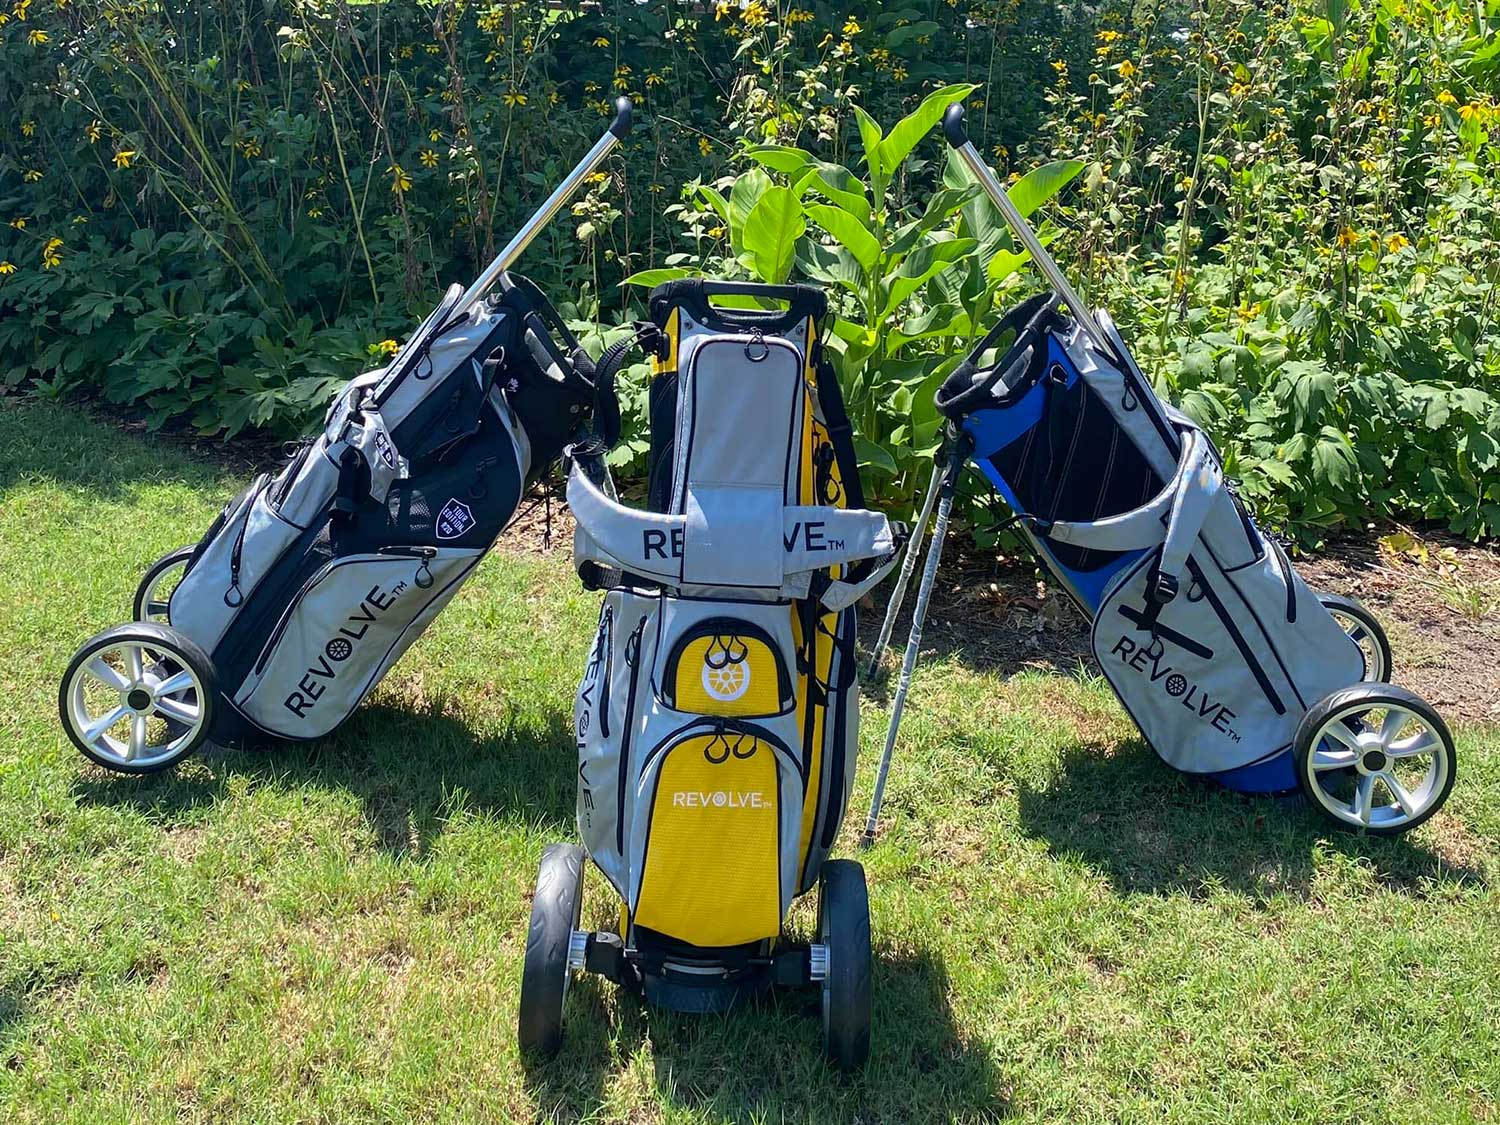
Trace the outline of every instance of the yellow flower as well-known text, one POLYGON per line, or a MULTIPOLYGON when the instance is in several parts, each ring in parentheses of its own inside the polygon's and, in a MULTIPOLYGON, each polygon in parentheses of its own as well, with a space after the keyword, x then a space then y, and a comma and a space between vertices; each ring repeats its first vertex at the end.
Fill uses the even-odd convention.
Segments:
POLYGON ((1357 233, 1350 227, 1345 227, 1339 233, 1336 238, 1336 245, 1341 248, 1347 249, 1357 244, 1359 237, 1357 233))
POLYGON ((599 185, 605 182, 607 178, 606 172, 595 172, 588 174, 585 178, 585 182, 591 184, 599 185))
POLYGON ((601 89, 600 85, 597 82, 589 81, 584 84, 584 91, 589 94, 596 93, 601 89))
POLYGON ((310 208, 307 212, 308 218, 317 219, 321 217, 323 213, 321 209, 317 208, 310 208))
POLYGON ((903 80, 908 77, 908 71, 904 64, 898 63, 891 71, 892 78, 898 81, 903 80))
POLYGON ((93 120, 85 127, 84 132, 90 144, 95 143, 102 137, 102 126, 97 120, 93 120))
POLYGON ((513 107, 516 106, 523 106, 527 104, 527 95, 518 91, 511 89, 502 95, 502 100, 505 105, 513 107))
POLYGON ((7 260, 5 261, 0 261, 0 276, 7 276, 13 274, 17 271, 17 267, 11 262, 7 260))
POLYGON ((406 45, 401 48, 399 54, 400 58, 405 59, 409 59, 413 57, 413 45, 406 45))
POLYGON ((34 28, 28 34, 27 38, 30 45, 37 46, 44 44, 49 41, 49 37, 46 32, 38 28, 34 28))
POLYGON ((1135 66, 1128 58, 1120 63, 1115 68, 1123 79, 1129 79, 1138 71, 1135 66))
POLYGON ((1451 106, 1457 104, 1457 97, 1450 91, 1445 89, 1436 96, 1436 100, 1439 105, 1446 105, 1451 106))
POLYGON ((1066 62, 1061 60, 1053 60, 1050 65, 1058 75, 1066 75, 1068 67, 1066 62))
POLYGON ((244 141, 240 142, 239 146, 244 156, 248 158, 253 158, 261 155, 262 149, 260 142, 256 138, 251 138, 244 141))
POLYGON ((654 73, 649 73, 645 80, 645 84, 648 89, 658 87, 664 84, 665 80, 661 75, 654 73))
POLYGON ((392 177, 391 189, 394 194, 402 195, 414 185, 410 175, 396 162, 388 167, 387 171, 392 177))
POLYGON ((765 6, 761 0, 753 0, 743 9, 742 18, 747 27, 760 27, 768 22, 768 14, 765 6))
POLYGON ((28 10, 32 0, 18 0, 13 9, 13 14, 16 19, 24 21, 28 18, 28 10))
POLYGON ((117 168, 124 169, 130 167, 133 159, 136 155, 136 150, 118 150, 113 157, 113 162, 117 168))
POLYGON ((1402 234, 1397 233, 1391 235, 1386 238, 1385 243, 1386 248, 1389 253, 1396 253, 1410 245, 1409 240, 1402 234))
POLYGON ((850 17, 846 21, 842 28, 842 33, 847 37, 851 37, 860 33, 862 29, 854 17, 850 17))
POLYGON ((48 240, 43 247, 41 258, 44 269, 51 269, 61 264, 62 259, 60 251, 63 245, 63 239, 54 237, 48 240))
POLYGON ((555 106, 559 104, 561 100, 559 92, 555 89, 548 94, 548 101, 550 105, 555 106))
POLYGON ((34 121, 28 120, 23 120, 20 127, 23 135, 29 137, 34 135, 36 126, 34 121))
POLYGON ((1441 119, 1439 114, 1431 114, 1423 116, 1423 123, 1426 128, 1437 128, 1441 123, 1441 119))
POLYGON ((10 18, 9 14, 3 11, 0 11, 0 27, 2 27, 9 22, 10 18))
POLYGON ((731 0, 717 0, 714 6, 715 16, 717 22, 729 17, 733 9, 733 5, 731 0))
POLYGON ((1237 82, 1231 85, 1230 91, 1231 96, 1237 98, 1242 97, 1250 93, 1251 87, 1246 84, 1237 82))
POLYGON ((811 21, 815 18, 812 12, 802 9, 790 9, 786 16, 786 22, 790 25, 794 25, 811 21))
POLYGON ((1366 157, 1359 162, 1359 166, 1361 170, 1367 173, 1375 172, 1376 167, 1375 163, 1366 157))
POLYGON ((698 147, 701 154, 706 157, 710 155, 712 150, 712 146, 710 142, 707 138, 701 137, 698 140, 698 147))
POLYGON ((23 217, 19 217, 10 221, 9 225, 14 229, 19 230, 25 230, 27 225, 27 219, 23 217))
POLYGON ((606 48, 610 46, 610 41, 607 37, 599 36, 593 40, 592 45, 597 48, 606 48))
POLYGON ((846 40, 839 43, 834 49, 834 53, 840 57, 849 57, 853 52, 853 45, 846 40))
POLYGON ((34 169, 28 169, 23 175, 23 181, 29 183, 34 183, 42 179, 43 174, 40 170, 34 169))
POLYGON ((368 346, 366 351, 373 356, 387 356, 395 354, 399 349, 399 344, 394 339, 386 339, 368 346))
POLYGON ((1482 122, 1486 114, 1484 106, 1477 102, 1470 102, 1460 107, 1458 112, 1462 120, 1466 122, 1477 119, 1482 122))
POLYGON ((707 233, 710 237, 717 238, 722 237, 726 231, 723 225, 716 225, 708 230, 707 233))
POLYGON ((434 44, 427 44, 425 48, 426 53, 430 55, 435 55, 439 53, 440 49, 438 45, 434 44))
POLYGON ((428 150, 423 150, 420 155, 420 160, 423 165, 428 168, 436 167, 438 163, 438 158, 435 152, 428 150))
POLYGON ((86 215, 77 215, 72 220, 73 225, 81 225, 85 224, 89 221, 89 217, 86 215))

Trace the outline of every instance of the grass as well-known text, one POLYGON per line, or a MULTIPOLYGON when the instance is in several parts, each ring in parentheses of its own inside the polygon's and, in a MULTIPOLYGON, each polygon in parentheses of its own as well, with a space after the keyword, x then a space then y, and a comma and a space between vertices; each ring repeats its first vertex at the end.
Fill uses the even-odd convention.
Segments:
MULTIPOLYGON (((1001 677, 951 654, 923 667, 891 785, 887 831, 868 854, 877 960, 874 1055, 862 1076, 843 1082, 824 1068, 811 998, 793 993, 721 1018, 648 1012, 607 985, 584 980, 569 995, 567 1044, 558 1062, 527 1071, 514 1050, 515 1008, 531 881, 543 845, 572 836, 571 700, 598 604, 569 574, 566 559, 498 552, 375 696, 337 735, 315 745, 211 753, 162 778, 136 783, 87 768, 56 726, 56 676, 83 638, 122 619, 138 573, 159 553, 195 538, 239 481, 159 443, 125 436, 58 406, 0 404, 0 632, 11 652, 0 685, 0 1118, 19 1121, 204 1119, 818 1121, 1243 1119, 1329 1121, 1494 1119, 1500 1090, 1500 732, 1462 729, 1460 779, 1447 812, 1407 840, 1381 841, 1330 833, 1296 802, 1246 801, 1175 776, 1143 749, 1102 684, 1082 675, 1001 677)), ((863 757, 853 808, 866 802, 885 711, 881 689, 864 702, 863 757)), ((613 907, 595 876, 586 910, 597 924, 613 907)), ((800 903, 791 925, 806 932, 810 906, 800 903)))

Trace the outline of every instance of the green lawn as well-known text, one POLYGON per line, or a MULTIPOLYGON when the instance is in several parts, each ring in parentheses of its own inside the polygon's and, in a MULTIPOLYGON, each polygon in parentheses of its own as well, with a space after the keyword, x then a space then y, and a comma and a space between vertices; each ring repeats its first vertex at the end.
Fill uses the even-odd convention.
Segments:
MULTIPOLYGON (((137 782, 87 768, 56 726, 56 679, 77 643, 124 618, 138 572, 162 551, 195 539, 238 481, 163 444, 127 437, 60 407, 0 405, 0 632, 10 652, 0 687, 0 1119, 519 1120, 818 1121, 1220 1119, 1336 1121, 1493 1119, 1500 1111, 1500 731, 1460 730, 1461 774, 1447 812, 1409 839, 1383 842, 1330 833, 1296 802, 1248 801, 1180 779, 1144 750, 1100 681, 1031 674, 1006 681, 953 657, 922 669, 891 786, 888 831, 868 855, 876 951, 875 1047, 863 1076, 843 1082, 825 1069, 811 997, 794 994, 721 1018, 652 1013, 592 980, 569 993, 567 1044, 559 1061, 528 1072, 514 1050, 515 1008, 531 881, 544 844, 572 837, 571 697, 598 604, 571 576, 565 557, 498 553, 355 719, 322 744, 207 755, 164 778, 137 782)), ((867 800, 885 712, 883 691, 866 701, 856 810, 867 800)), ((613 908, 595 876, 585 914, 601 924, 613 908)), ((801 903, 791 924, 806 933, 810 908, 801 903)))

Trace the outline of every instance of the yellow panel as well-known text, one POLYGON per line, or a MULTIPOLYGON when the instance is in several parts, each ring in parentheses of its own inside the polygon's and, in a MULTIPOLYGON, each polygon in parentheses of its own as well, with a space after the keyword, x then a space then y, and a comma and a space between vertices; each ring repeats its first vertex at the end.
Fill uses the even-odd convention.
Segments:
POLYGON ((646 842, 645 865, 634 923, 700 947, 732 946, 774 937, 780 930, 779 791, 774 750, 745 736, 739 749, 752 745, 748 758, 729 752, 722 762, 710 761, 729 750, 722 738, 711 733, 687 740, 670 751, 660 768, 646 842))
POLYGON ((667 356, 664 360, 656 355, 651 357, 652 376, 676 371, 678 366, 678 357, 680 337, 680 310, 675 307, 670 312, 665 329, 668 343, 667 356))
POLYGON ((704 715, 745 717, 774 715, 782 712, 781 681, 778 656, 765 642, 756 637, 727 633, 697 638, 685 645, 677 663, 673 688, 676 709, 704 715))

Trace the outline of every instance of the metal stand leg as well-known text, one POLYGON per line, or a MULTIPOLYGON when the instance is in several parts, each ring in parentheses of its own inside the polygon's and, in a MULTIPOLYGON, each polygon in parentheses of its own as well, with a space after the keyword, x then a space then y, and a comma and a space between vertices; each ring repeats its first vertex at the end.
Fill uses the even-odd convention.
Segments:
POLYGON ((874 677, 889 640, 911 576, 915 569, 916 559, 941 486, 945 470, 944 462, 940 459, 935 462, 930 485, 923 502, 918 519, 907 545, 902 564, 874 650, 869 663, 868 675, 874 677))
POLYGON ((926 558, 917 596, 912 625, 894 698, 884 747, 865 829, 860 846, 866 849, 873 843, 886 783, 901 719, 920 648, 922 633, 948 527, 958 476, 967 453, 961 446, 955 448, 945 471, 932 539, 926 558))

